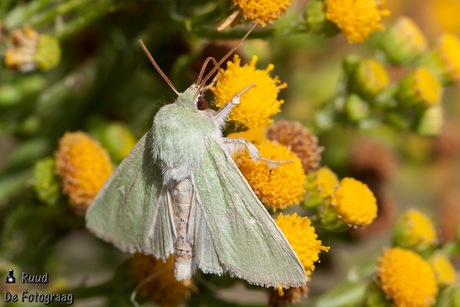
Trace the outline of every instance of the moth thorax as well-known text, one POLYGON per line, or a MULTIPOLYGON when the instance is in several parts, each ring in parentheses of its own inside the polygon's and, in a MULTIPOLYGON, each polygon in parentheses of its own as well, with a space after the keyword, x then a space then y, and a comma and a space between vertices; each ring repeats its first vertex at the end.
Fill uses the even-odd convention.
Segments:
POLYGON ((193 245, 187 239, 187 234, 192 203, 193 188, 190 178, 186 178, 178 183, 172 190, 172 195, 174 214, 174 223, 177 235, 174 245, 175 251, 174 253, 175 257, 175 276, 177 280, 182 280, 190 278, 193 273, 193 245))

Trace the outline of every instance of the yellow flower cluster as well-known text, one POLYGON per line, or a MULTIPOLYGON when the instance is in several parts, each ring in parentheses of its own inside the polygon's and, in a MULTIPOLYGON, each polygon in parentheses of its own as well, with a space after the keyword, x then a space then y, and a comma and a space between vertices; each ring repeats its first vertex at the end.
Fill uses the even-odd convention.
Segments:
POLYGON ((453 284, 456 282, 457 278, 455 269, 451 262, 444 254, 440 252, 436 252, 433 256, 430 262, 434 270, 438 284, 444 286, 448 286, 453 284))
POLYGON ((437 237, 436 231, 430 219, 420 212, 416 210, 408 210, 400 216, 395 226, 395 233, 394 237, 395 245, 416 250, 421 250, 436 243, 437 237))
POLYGON ((336 174, 330 169, 326 167, 322 167, 314 173, 315 182, 314 184, 321 198, 324 198, 332 196, 335 190, 339 186, 339 181, 336 174))
POLYGON ((342 31, 349 43, 356 43, 363 42, 374 30, 383 30, 384 26, 380 22, 383 16, 388 16, 391 12, 388 10, 379 10, 377 1, 373 0, 325 0, 326 8, 326 18, 336 24, 338 28, 342 31))
POLYGON ((190 281, 177 281, 174 274, 174 257, 172 256, 167 259, 166 263, 151 256, 142 254, 134 254, 131 260, 131 270, 134 277, 139 283, 145 283, 144 287, 140 287, 140 291, 143 295, 147 296, 160 306, 178 306, 182 304, 190 297, 192 284, 190 281), (151 282, 146 282, 146 279, 151 279, 151 282))
POLYGON ((245 19, 253 21, 257 23, 258 25, 263 26, 270 24, 281 17, 290 5, 292 0, 233 0, 234 5, 239 8, 240 11, 245 19))
POLYGON ((441 100, 443 88, 441 83, 431 70, 425 67, 419 67, 405 76, 400 83, 398 91, 398 99, 404 104, 410 107, 414 105, 420 105, 428 107, 438 105, 441 100))
POLYGON ((341 181, 339 186, 335 192, 331 203, 338 216, 346 223, 358 226, 370 225, 377 215, 377 205, 375 196, 366 184, 352 178, 343 178, 341 181))
POLYGON ((55 154, 56 166, 55 170, 57 175, 61 177, 63 185, 63 193, 69 196, 70 204, 74 206, 82 213, 84 212, 105 182, 112 173, 113 169, 109 156, 105 149, 100 146, 99 143, 83 132, 75 132, 73 133, 66 133, 61 139, 59 143, 59 147, 55 154))
POLYGON ((460 79, 460 41, 456 35, 450 34, 444 34, 439 40, 435 47, 435 51, 438 57, 440 68, 445 78, 449 82, 458 82, 460 79))
POLYGON ((433 306, 437 292, 436 278, 432 268, 429 263, 424 260, 421 256, 412 251, 399 248, 393 248, 386 251, 383 256, 379 259, 377 270, 380 285, 385 294, 393 300, 397 306, 433 306))
POLYGON ((322 246, 322 242, 317 239, 317 235, 308 217, 300 217, 295 213, 290 215, 286 215, 280 214, 275 221, 280 229, 283 233, 298 257, 305 269, 307 276, 310 275, 315 268, 314 262, 319 261, 319 253, 322 251, 328 251, 329 247, 322 246))
POLYGON ((355 74, 355 78, 357 87, 366 95, 374 96, 380 92, 389 85, 390 81, 389 75, 384 65, 375 59, 370 58, 368 59, 363 59, 358 65, 355 74))
POLYGON ((442 86, 440 82, 432 72, 426 68, 422 67, 417 69, 414 74, 415 83, 415 87, 418 98, 428 106, 433 105, 437 105, 441 100, 442 90, 442 86))
POLYGON ((274 210, 281 209, 300 203, 304 196, 306 179, 300 159, 285 146, 268 141, 264 141, 257 145, 260 155, 264 158, 281 162, 277 165, 270 165, 264 161, 254 161, 247 151, 235 154, 235 160, 239 168, 250 185, 259 198, 264 204, 273 208, 274 210))
POLYGON ((269 117, 279 112, 284 100, 278 100, 278 94, 280 90, 287 87, 287 83, 281 83, 278 77, 271 78, 269 74, 275 67, 271 64, 264 70, 256 69, 256 63, 258 59, 255 55, 249 64, 240 66, 240 59, 236 54, 232 62, 228 62, 226 70, 220 69, 218 73, 215 86, 210 89, 216 95, 216 106, 221 107, 231 100, 234 96, 246 87, 250 85, 256 85, 241 96, 240 105, 235 106, 230 114, 229 119, 249 128, 253 128, 266 126, 273 121, 269 117))
POLYGON ((259 128, 254 128, 239 132, 230 133, 227 137, 236 138, 243 138, 248 141, 252 143, 259 143, 265 140, 266 140, 265 129, 265 127, 257 127, 259 128))

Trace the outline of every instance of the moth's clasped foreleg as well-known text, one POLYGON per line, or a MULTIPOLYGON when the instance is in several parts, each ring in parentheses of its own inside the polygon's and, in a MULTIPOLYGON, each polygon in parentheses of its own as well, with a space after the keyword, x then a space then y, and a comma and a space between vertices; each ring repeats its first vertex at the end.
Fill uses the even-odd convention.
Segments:
POLYGON ((263 161, 268 164, 270 168, 274 168, 282 164, 293 162, 289 160, 273 160, 262 157, 259 152, 255 145, 243 138, 223 138, 224 149, 232 155, 236 152, 243 150, 245 148, 247 148, 251 157, 255 161, 263 161))
POLYGON ((240 102, 241 96, 245 93, 251 88, 256 86, 255 84, 251 84, 246 87, 238 93, 231 99, 229 103, 233 105, 238 105, 240 102))
POLYGON ((246 87, 234 96, 231 100, 218 110, 214 116, 215 120, 219 122, 219 126, 223 126, 224 121, 225 122, 233 107, 239 104, 241 96, 245 93, 251 88, 255 86, 255 84, 252 84, 246 87))

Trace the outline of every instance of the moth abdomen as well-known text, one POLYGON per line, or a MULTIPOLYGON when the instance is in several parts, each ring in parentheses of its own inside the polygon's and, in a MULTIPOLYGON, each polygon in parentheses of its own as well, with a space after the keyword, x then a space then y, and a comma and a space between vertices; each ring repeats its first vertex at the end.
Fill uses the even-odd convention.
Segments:
POLYGON ((174 243, 175 271, 176 279, 181 280, 187 279, 191 277, 194 271, 193 264, 194 257, 193 252, 193 245, 188 238, 190 215, 192 205, 193 193, 193 186, 190 178, 186 178, 175 185, 172 189, 172 194, 174 221, 174 226, 176 230, 177 237, 174 243))

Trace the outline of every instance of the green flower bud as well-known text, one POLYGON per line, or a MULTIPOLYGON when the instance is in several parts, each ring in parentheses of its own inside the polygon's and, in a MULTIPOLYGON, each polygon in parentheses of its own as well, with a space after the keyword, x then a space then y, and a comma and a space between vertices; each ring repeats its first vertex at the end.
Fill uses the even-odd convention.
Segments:
POLYGON ((343 68, 346 74, 350 76, 354 74, 361 60, 362 59, 358 56, 354 54, 352 54, 346 56, 343 61, 343 68))
POLYGON ((386 295, 382 290, 380 286, 375 280, 372 280, 369 284, 369 285, 364 295, 363 303, 363 307, 390 307, 392 306, 392 302, 388 299, 386 295))
POLYGON ((424 112, 423 112, 416 128, 417 133, 426 136, 435 136, 440 134, 444 123, 444 111, 442 107, 438 105, 427 108, 424 112))
POLYGON ((5 84, 0 86, 0 106, 9 106, 17 104, 20 102, 23 96, 18 88, 10 84, 5 84))
POLYGON ((322 227, 328 231, 335 232, 343 232, 351 228, 342 220, 340 216, 338 216, 336 211, 332 206, 328 200, 324 206, 323 205, 319 214, 322 227))
POLYGON ((335 35, 340 31, 337 26, 326 18, 325 11, 325 6, 322 0, 315 0, 309 2, 306 7, 305 12, 305 21, 308 26, 310 31, 328 37, 335 35))
POLYGON ((97 122, 91 130, 91 134, 95 137, 108 152, 113 162, 117 163, 121 162, 131 150, 133 148, 137 141, 132 133, 125 124, 118 122, 109 123, 103 122, 97 122))
POLYGON ((55 168, 55 162, 53 158, 46 158, 35 163, 33 175, 33 187, 38 198, 40 200, 46 204, 51 205, 55 205, 58 201, 60 197, 60 190, 59 181, 54 172, 55 168))
POLYGON ((352 121, 357 122, 362 120, 366 118, 369 114, 369 110, 368 106, 365 101, 364 101, 357 95, 353 94, 349 96, 348 96, 345 102, 345 107, 344 105, 345 112, 348 118, 352 121))
POLYGON ((381 42, 381 46, 390 61, 397 64, 402 64, 410 62, 427 50, 427 44, 425 36, 414 22, 410 18, 404 17, 400 17, 396 22, 384 35, 381 42))
POLYGON ((35 75, 25 76, 18 80, 17 85, 19 89, 24 96, 31 95, 35 94, 39 92, 45 87, 47 83, 46 79, 43 75, 39 74, 33 74, 35 75))
POLYGON ((49 35, 45 34, 38 35, 39 36, 36 54, 35 54, 34 58, 40 70, 48 70, 58 65, 61 57, 61 48, 57 39, 49 35))

